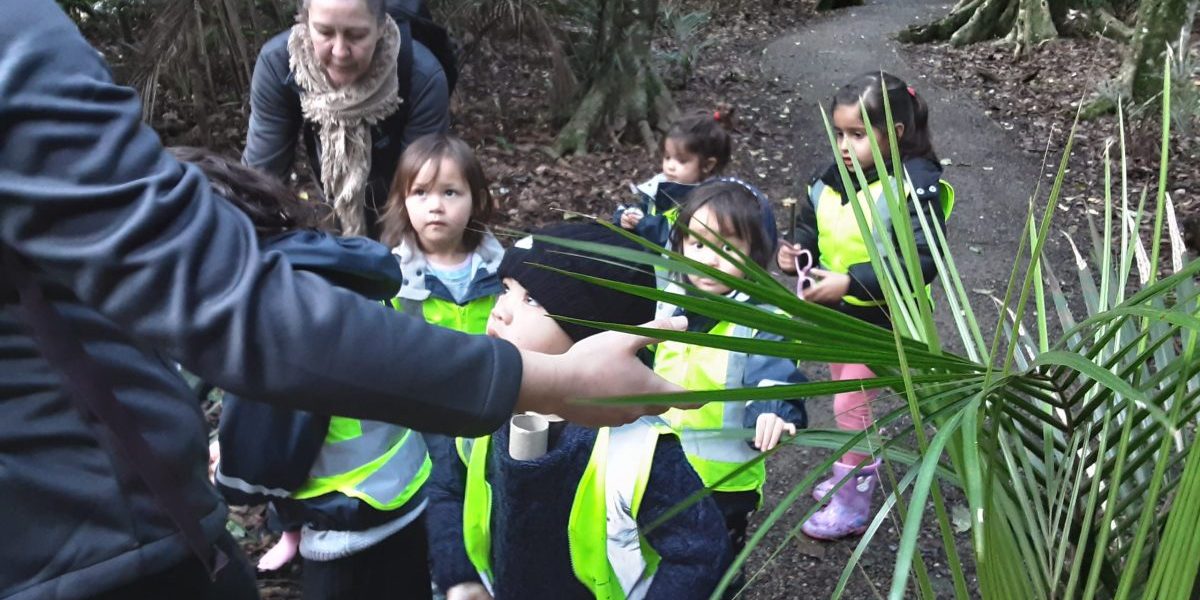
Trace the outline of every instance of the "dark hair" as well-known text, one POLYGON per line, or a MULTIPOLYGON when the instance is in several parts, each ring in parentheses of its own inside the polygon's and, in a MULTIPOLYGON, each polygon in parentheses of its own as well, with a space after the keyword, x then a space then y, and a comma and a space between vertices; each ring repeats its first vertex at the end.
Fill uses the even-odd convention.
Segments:
POLYGON ((722 181, 702 185, 691 192, 682 207, 676 223, 685 226, 672 228, 670 236, 672 248, 681 249, 688 235, 705 233, 705 231, 685 231, 683 227, 689 227, 694 214, 704 207, 708 207, 717 222, 715 233, 723 237, 735 237, 746 242, 749 247, 748 255, 757 264, 765 268, 774 250, 763 225, 763 207, 753 192, 740 183, 722 181))
MULTIPOLYGON (((483 232, 492 219, 495 208, 482 167, 471 147, 459 137, 446 133, 433 133, 422 136, 410 144, 401 155, 391 186, 386 207, 379 220, 384 230, 380 241, 390 247, 398 246, 406 235, 411 232, 411 224, 405 202, 422 167, 432 161, 439 167, 442 160, 450 160, 457 165, 466 181, 472 198, 471 216, 463 235, 463 243, 468 251, 473 251, 483 238, 483 232)), ((433 177, 437 176, 436 168, 433 177)))
POLYGON ((327 206, 317 201, 305 201, 284 184, 260 171, 242 164, 235 159, 202 148, 178 146, 167 148, 177 160, 193 164, 203 172, 215 192, 233 204, 250 219, 259 237, 267 237, 294 230, 308 228, 322 228, 331 216, 327 206))
MULTIPOLYGON (((385 0, 360 0, 365 3, 369 13, 374 16, 377 22, 383 22, 387 15, 385 0)), ((307 22, 311 0, 300 0, 296 19, 298 23, 303 23, 307 22)))
POLYGON ((698 110, 681 117, 672 124, 660 146, 661 151, 667 139, 674 140, 682 145, 687 152, 699 156, 702 160, 710 158, 717 159, 711 175, 719 173, 730 161, 732 149, 732 139, 728 130, 732 125, 733 109, 728 107, 720 107, 712 111, 698 110))
POLYGON ((901 159, 924 158, 937 164, 938 160, 933 144, 932 135, 928 126, 928 105, 914 89, 897 77, 885 72, 872 72, 858 76, 838 90, 831 100, 830 113, 838 107, 849 106, 857 110, 861 100, 873 128, 882 131, 887 129, 882 90, 886 89, 894 124, 904 124, 904 132, 898 143, 901 159))

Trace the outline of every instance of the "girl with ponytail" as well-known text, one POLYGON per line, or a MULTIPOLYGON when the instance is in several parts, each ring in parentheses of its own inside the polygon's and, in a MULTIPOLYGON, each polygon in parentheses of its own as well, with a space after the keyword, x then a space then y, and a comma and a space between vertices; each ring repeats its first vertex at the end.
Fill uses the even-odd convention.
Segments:
MULTIPOLYGON (((896 222, 889 214, 879 173, 891 169, 891 142, 894 138, 903 166, 911 220, 923 279, 927 285, 938 275, 927 240, 915 212, 919 210, 943 223, 952 200, 938 205, 944 185, 941 181, 942 169, 935 151, 928 121, 928 106, 915 89, 900 79, 883 71, 860 75, 837 91, 829 105, 840 159, 851 174, 852 190, 846 190, 836 162, 814 177, 809 186, 808 203, 802 203, 794 224, 793 243, 782 242, 776 259, 783 272, 801 275, 800 293, 805 300, 825 304, 844 313, 885 328, 891 325, 881 285, 870 262, 867 246, 876 240, 864 238, 857 224, 852 198, 866 211, 873 205, 889 230, 896 222), (873 134, 885 163, 877 166, 871 151, 870 138, 873 134), (866 177, 866 187, 860 189, 860 180, 854 173, 855 158, 866 177), (893 128, 887 128, 884 93, 892 114, 893 128), (862 115, 865 110, 871 125, 869 131, 862 115)), ((869 523, 878 462, 866 453, 848 452, 833 466, 833 475, 813 490, 818 500, 862 465, 852 480, 840 487, 828 504, 801 527, 808 536, 820 539, 835 539, 863 533, 869 523)), ((835 394, 834 410, 838 428, 862 432, 873 424, 870 404, 879 393, 878 389, 835 394)), ((864 364, 830 364, 832 380, 871 379, 875 374, 864 364)))

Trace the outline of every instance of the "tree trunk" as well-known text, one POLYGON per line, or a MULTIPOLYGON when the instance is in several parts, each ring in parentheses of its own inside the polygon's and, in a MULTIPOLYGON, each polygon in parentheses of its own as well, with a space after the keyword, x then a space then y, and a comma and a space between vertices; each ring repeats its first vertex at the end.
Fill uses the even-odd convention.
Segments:
POLYGON ((1165 58, 1168 45, 1179 41, 1185 29, 1190 27, 1197 10, 1198 0, 1142 0, 1139 6, 1137 25, 1122 71, 1123 82, 1134 102, 1143 102, 1153 98, 1162 91, 1163 62, 1165 58))
POLYGON ((237 80, 243 98, 247 95, 244 91, 248 90, 255 59, 251 56, 237 7, 232 0, 223 0, 221 7, 217 9, 218 19, 222 25, 231 43, 230 54, 234 63, 241 75, 237 80))
POLYGON ((586 154, 590 140, 596 137, 609 137, 615 140, 626 134, 632 135, 653 152, 658 147, 655 131, 665 132, 677 111, 669 93, 651 63, 650 45, 658 12, 658 0, 601 0, 595 30, 595 55, 589 63, 595 65, 585 77, 581 88, 587 90, 556 140, 555 149, 559 154, 586 154))
POLYGON ((214 86, 212 80, 210 63, 208 59, 201 13, 197 2, 195 13, 195 21, 198 29, 195 36, 183 36, 188 46, 187 55, 195 64, 204 66, 203 71, 196 69, 191 70, 191 87, 193 103, 193 116, 197 124, 203 146, 212 147, 212 135, 207 116, 215 110, 214 86))

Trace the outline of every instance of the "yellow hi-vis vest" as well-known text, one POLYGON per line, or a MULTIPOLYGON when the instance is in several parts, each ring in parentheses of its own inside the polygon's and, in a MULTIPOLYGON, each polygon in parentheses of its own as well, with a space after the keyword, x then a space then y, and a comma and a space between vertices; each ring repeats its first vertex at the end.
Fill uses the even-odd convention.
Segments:
POLYGON ((356 498, 381 511, 395 510, 410 500, 424 484, 430 474, 431 464, 423 438, 408 428, 386 423, 333 416, 325 441, 309 473, 309 478, 292 496, 299 500, 309 499, 333 492, 356 498))
MULTIPOLYGON (((648 480, 659 435, 670 432, 660 418, 646 417, 618 428, 600 428, 588 462, 577 487, 568 521, 568 544, 572 568, 579 581, 599 600, 638 600, 646 597, 661 558, 640 533, 636 521, 642 497, 648 480)), ((490 437, 458 438, 456 444, 460 459, 468 466, 463 508, 464 543, 467 555, 490 591, 493 578, 491 566, 491 489, 485 477, 490 437)))
POLYGON ((477 298, 463 305, 431 296, 423 300, 413 300, 396 297, 392 299, 392 306, 408 315, 424 319, 428 323, 470 334, 485 334, 490 313, 496 302, 496 296, 489 295, 477 298))
MULTIPOLYGON (((682 445, 688 460, 707 487, 715 487, 715 491, 729 492, 755 490, 761 494, 766 477, 765 463, 761 461, 716 485, 760 454, 748 446, 744 437, 729 434, 734 431, 743 432, 746 402, 711 402, 697 409, 684 410, 672 408, 662 416, 680 436, 682 445)), ((726 350, 668 341, 659 344, 655 356, 655 372, 665 379, 690 391, 701 391, 738 388, 742 386, 747 355, 726 350)), ((720 322, 710 330, 710 334, 749 338, 754 336, 753 329, 728 322, 720 322)))
MULTIPOLYGON (((819 179, 810 187, 809 195, 816 217, 820 258, 823 268, 834 273, 848 273, 850 265, 870 262, 870 254, 858 225, 853 206, 848 202, 843 203, 842 195, 819 179)), ((873 209, 878 214, 886 229, 891 230, 892 219, 882 182, 877 180, 869 185, 865 191, 859 191, 855 198, 867 219, 873 238, 872 242, 879 248, 883 242, 873 220, 870 216, 873 209)), ((954 206, 955 196, 953 187, 945 181, 939 181, 938 191, 944 218, 948 219, 954 206)), ((880 306, 886 303, 881 299, 863 299, 847 294, 842 298, 846 303, 859 306, 880 306)), ((911 183, 905 182, 906 193, 912 194, 911 183)))

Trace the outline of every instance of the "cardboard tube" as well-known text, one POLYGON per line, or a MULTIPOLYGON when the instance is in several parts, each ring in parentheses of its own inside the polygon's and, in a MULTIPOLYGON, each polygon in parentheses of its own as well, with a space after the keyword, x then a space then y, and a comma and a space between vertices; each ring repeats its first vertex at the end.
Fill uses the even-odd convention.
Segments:
POLYGON ((533 414, 514 415, 510 422, 509 454, 514 460, 534 460, 546 454, 549 424, 546 419, 539 415, 533 414))

